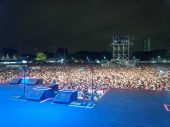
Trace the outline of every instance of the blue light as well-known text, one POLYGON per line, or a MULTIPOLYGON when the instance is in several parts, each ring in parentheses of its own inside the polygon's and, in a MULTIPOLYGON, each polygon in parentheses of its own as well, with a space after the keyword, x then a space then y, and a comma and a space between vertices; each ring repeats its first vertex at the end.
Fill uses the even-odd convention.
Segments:
POLYGON ((22 84, 28 84, 29 80, 29 78, 24 78, 26 79, 22 78, 21 83, 22 84))

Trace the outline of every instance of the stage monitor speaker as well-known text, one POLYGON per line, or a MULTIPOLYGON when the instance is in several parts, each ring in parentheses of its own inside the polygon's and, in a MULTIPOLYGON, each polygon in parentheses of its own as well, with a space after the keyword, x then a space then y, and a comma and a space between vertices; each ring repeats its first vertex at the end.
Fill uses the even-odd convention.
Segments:
POLYGON ((58 91, 58 92, 55 97, 54 100, 55 103, 59 103, 68 104, 72 102, 77 100, 78 92, 74 90, 61 90, 63 91, 58 91))
POLYGON ((24 84, 31 85, 42 85, 43 83, 43 79, 39 79, 27 78, 23 79, 25 78, 23 78, 21 82, 22 84, 26 83, 24 84))
POLYGON ((27 101, 28 100, 37 101, 41 101, 46 99, 49 98, 53 97, 53 92, 51 88, 43 87, 38 87, 34 89, 26 96, 27 101))
POLYGON ((20 84, 22 79, 20 78, 15 78, 9 83, 12 84, 20 84))
POLYGON ((49 84, 51 85, 47 86, 53 90, 53 92, 58 91, 58 84, 49 84))

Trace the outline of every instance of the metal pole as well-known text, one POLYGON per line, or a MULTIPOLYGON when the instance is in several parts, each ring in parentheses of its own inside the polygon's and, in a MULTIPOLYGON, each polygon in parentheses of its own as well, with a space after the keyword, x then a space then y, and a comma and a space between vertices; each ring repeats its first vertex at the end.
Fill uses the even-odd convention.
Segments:
POLYGON ((23 69, 24 73, 24 98, 25 96, 25 69, 23 69))
POLYGON ((91 101, 94 102, 94 88, 93 75, 93 67, 91 67, 92 79, 92 96, 91 101))

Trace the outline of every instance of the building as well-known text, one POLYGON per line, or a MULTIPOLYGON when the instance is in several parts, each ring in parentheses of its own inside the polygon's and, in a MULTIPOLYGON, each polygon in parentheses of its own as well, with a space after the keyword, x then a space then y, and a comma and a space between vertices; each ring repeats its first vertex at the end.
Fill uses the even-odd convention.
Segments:
POLYGON ((143 51, 146 52, 150 52, 151 50, 151 38, 149 37, 147 38, 143 41, 143 51))

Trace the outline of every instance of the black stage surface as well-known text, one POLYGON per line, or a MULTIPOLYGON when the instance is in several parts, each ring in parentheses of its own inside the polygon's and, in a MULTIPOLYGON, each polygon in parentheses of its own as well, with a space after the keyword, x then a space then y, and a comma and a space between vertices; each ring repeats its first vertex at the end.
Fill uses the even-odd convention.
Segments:
MULTIPOLYGON (((170 112, 167 112, 162 104, 170 104, 170 93, 166 92, 158 92, 134 90, 125 90, 113 89, 107 92, 99 101, 93 109, 82 108, 74 107, 66 105, 58 104, 53 104, 51 100, 43 103, 29 101, 17 100, 10 98, 13 96, 18 95, 22 95, 23 91, 23 86, 7 85, 0 85, 0 127, 170 127, 170 112)), ((27 85, 27 93, 29 89, 27 85)))

